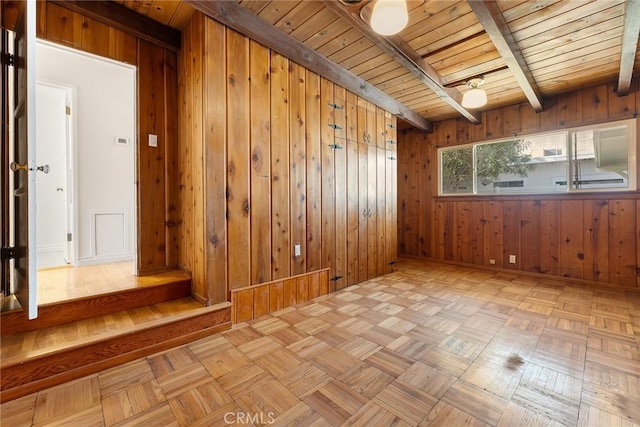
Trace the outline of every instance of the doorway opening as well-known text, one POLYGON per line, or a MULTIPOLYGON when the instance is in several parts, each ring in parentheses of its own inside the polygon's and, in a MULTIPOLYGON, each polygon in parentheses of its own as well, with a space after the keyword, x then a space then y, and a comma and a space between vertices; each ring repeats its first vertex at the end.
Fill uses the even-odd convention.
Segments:
POLYGON ((48 173, 37 175, 36 195, 38 290, 40 303, 57 301, 106 292, 113 290, 102 276, 105 271, 130 272, 131 277, 135 275, 137 246, 136 235, 135 141, 136 129, 136 67, 38 39, 36 46, 36 158, 38 165, 48 165, 48 173))

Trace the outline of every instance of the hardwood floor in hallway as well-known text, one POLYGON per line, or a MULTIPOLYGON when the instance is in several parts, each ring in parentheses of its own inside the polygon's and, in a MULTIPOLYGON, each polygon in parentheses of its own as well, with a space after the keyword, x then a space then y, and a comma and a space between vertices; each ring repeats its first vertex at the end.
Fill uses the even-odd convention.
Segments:
POLYGON ((6 403, 0 407, 2 426, 54 425, 125 425, 164 426, 273 425, 452 426, 456 425, 499 426, 640 426, 640 290, 616 288, 403 259, 396 272, 236 326, 222 333, 6 403))

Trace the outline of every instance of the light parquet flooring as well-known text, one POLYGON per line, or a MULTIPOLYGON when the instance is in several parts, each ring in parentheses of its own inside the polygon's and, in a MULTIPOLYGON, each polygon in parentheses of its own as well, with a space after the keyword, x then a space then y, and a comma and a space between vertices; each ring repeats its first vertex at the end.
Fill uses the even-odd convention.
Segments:
POLYGON ((228 331, 1 405, 2 425, 155 426, 277 425, 436 426, 640 426, 640 291, 627 290, 444 265, 405 259, 397 266, 399 271, 233 327, 228 331))

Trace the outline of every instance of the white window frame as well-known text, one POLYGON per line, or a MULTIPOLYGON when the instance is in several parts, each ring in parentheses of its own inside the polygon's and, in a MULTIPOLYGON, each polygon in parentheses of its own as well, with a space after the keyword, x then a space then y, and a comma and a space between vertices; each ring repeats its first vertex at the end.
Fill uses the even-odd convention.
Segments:
POLYGON ((510 137, 445 147, 441 147, 437 149, 438 195, 448 197, 474 196, 491 197, 496 194, 478 193, 477 189, 476 162, 476 146, 503 142, 515 139, 524 139, 553 134, 564 134, 565 142, 564 151, 567 155, 565 176, 567 184, 566 191, 549 192, 532 190, 516 191, 500 194, 500 196, 545 195, 551 195, 575 193, 626 192, 632 192, 637 190, 637 179, 638 167, 637 148, 638 144, 637 135, 637 123, 636 119, 621 120, 587 125, 576 127, 526 134, 515 134, 510 137), (571 142, 574 134, 583 131, 609 128, 626 125, 628 142, 627 146, 628 178, 628 187, 582 188, 572 188, 572 177, 574 172, 572 163, 573 149, 571 142), (472 191, 461 193, 443 193, 443 168, 442 154, 447 151, 461 149, 472 146, 472 191))

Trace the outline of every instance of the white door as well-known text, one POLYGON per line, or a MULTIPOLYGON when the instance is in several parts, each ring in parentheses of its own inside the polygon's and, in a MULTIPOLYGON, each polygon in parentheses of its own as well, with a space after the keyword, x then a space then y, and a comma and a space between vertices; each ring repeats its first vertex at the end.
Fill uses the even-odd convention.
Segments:
POLYGON ((49 173, 36 175, 37 235, 37 250, 38 268, 56 267, 69 263, 67 239, 68 228, 67 213, 67 196, 69 189, 66 170, 68 170, 66 159, 68 137, 67 114, 67 107, 68 93, 66 89, 47 84, 38 83, 36 87, 36 114, 38 118, 36 125, 36 160, 39 165, 49 165, 49 173))

